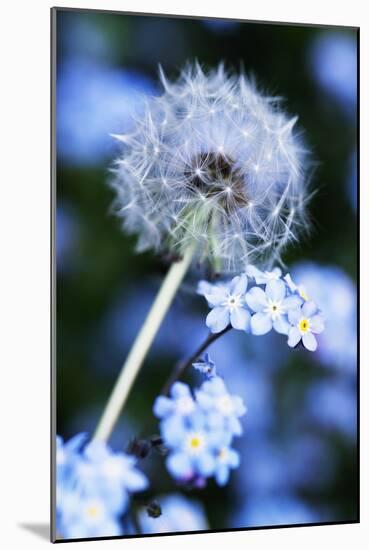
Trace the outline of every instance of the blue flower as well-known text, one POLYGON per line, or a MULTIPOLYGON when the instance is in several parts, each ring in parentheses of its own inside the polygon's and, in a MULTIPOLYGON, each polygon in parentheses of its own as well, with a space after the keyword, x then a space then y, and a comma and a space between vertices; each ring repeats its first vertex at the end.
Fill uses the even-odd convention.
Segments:
POLYGON ((290 327, 287 316, 287 313, 293 308, 298 307, 301 303, 301 299, 296 295, 286 296, 286 286, 284 282, 280 280, 274 279, 269 281, 266 285, 265 291, 258 287, 253 287, 246 295, 246 302, 251 309, 256 312, 251 318, 250 326, 252 334, 259 335, 267 334, 272 328, 282 334, 288 334, 290 327))
POLYGON ((344 372, 355 372, 357 360, 357 322, 357 300, 355 284, 351 278, 341 269, 335 266, 318 264, 310 262, 302 262, 293 267, 293 277, 309 287, 309 297, 323 310, 326 323, 325 331, 319 336, 319 347, 314 357, 320 360, 326 367, 339 369, 344 372))
POLYGON ((332 378, 316 382, 309 387, 305 397, 305 415, 310 422, 322 429, 343 434, 346 438, 355 439, 357 435, 357 394, 355 385, 344 378, 332 378))
MULTIPOLYGON (((297 326, 300 320, 296 321, 297 310, 309 301, 309 297, 306 292, 304 286, 295 283, 289 273, 281 280, 282 274, 280 268, 275 268, 271 271, 262 271, 250 264, 246 269, 246 273, 237 276, 229 283, 221 283, 211 284, 205 281, 201 281, 198 286, 197 292, 205 297, 209 305, 212 309, 206 318, 206 323, 213 333, 222 332, 230 323, 233 328, 248 330, 250 328, 252 335, 263 335, 274 329, 277 333, 289 335, 289 345, 293 347, 304 335, 303 342, 308 349, 316 349, 316 343, 313 334, 324 329, 324 323, 318 324, 320 317, 316 318, 311 326, 305 319, 304 324, 297 326), (247 277, 253 278, 257 283, 246 292, 248 282, 247 277), (293 310, 295 314, 290 315, 293 310), (297 334, 301 334, 299 339, 297 334)), ((197 364, 195 368, 200 368, 197 364)))
POLYGON ((129 499, 129 494, 143 490, 148 486, 147 478, 140 471, 135 468, 135 459, 123 453, 114 453, 104 442, 94 441, 83 447, 86 439, 86 434, 79 434, 65 444, 61 438, 57 437, 57 530, 63 537, 78 538, 89 536, 101 536, 122 533, 118 520, 120 515, 126 511, 129 499))
POLYGON ((104 63, 94 62, 81 56, 66 59, 60 67, 57 77, 57 140, 58 154, 63 161, 73 165, 91 166, 103 161, 109 157, 114 149, 114 141, 109 134, 129 129, 133 123, 132 116, 143 110, 144 102, 142 98, 144 93, 151 94, 156 90, 149 79, 140 73, 108 66, 104 63))
POLYGON ((192 364, 193 367, 197 370, 204 374, 209 378, 216 376, 216 369, 215 364, 211 359, 208 353, 206 353, 204 359, 192 364))
POLYGON ((314 352, 317 348, 317 342, 314 334, 320 334, 324 329, 324 322, 323 318, 314 302, 308 301, 299 308, 288 311, 288 319, 292 326, 289 331, 288 336, 288 345, 291 347, 295 347, 301 340, 306 349, 314 352))
POLYGON ((205 416, 198 408, 195 413, 188 417, 183 421, 182 417, 174 416, 163 422, 161 427, 163 436, 165 443, 171 450, 166 462, 169 472, 177 479, 184 481, 188 481, 198 476, 206 478, 212 476, 215 470, 215 451, 223 442, 222 438, 223 434, 218 430, 209 430, 205 416))
POLYGON ((309 300, 309 296, 308 296, 304 286, 302 285, 297 285, 293 280, 290 274, 288 273, 284 278, 289 289, 291 293, 296 293, 301 297, 303 301, 307 301, 309 300))
POLYGON ((99 496, 86 496, 82 495, 77 492, 71 490, 64 495, 62 506, 62 512, 57 523, 58 533, 65 538, 73 539, 94 537, 113 536, 118 536, 124 534, 117 516, 111 514, 111 511, 104 499, 99 496))
POLYGON ((77 463, 76 474, 78 479, 77 483, 85 494, 98 494, 104 497, 106 502, 110 502, 111 508, 114 510, 119 511, 126 508, 128 503, 129 494, 146 489, 148 485, 147 477, 141 472, 135 468, 135 459, 121 452, 119 453, 112 452, 105 442, 94 441, 85 447, 82 460, 77 463))
POLYGON ((239 456, 231 447, 233 436, 242 434, 242 428, 239 419, 247 411, 241 398, 229 394, 223 380, 218 376, 213 376, 202 384, 193 398, 187 385, 178 382, 173 385, 170 397, 159 396, 154 403, 154 413, 161 419, 160 430, 165 446, 170 450, 166 462, 167 469, 174 478, 182 482, 202 482, 207 478, 214 476, 219 485, 225 485, 228 480, 230 470, 239 466, 239 456), (186 401, 179 404, 182 399, 186 401))
POLYGON ((66 443, 64 443, 63 438, 59 436, 56 437, 56 473, 57 491, 62 491, 65 485, 72 477, 76 463, 80 460, 80 456, 79 452, 87 438, 87 434, 81 433, 76 435, 66 443))
POLYGON ((280 279, 281 275, 282 275, 281 270, 277 267, 269 271, 262 271, 252 265, 248 265, 246 269, 246 274, 250 277, 254 278, 257 285, 266 284, 272 280, 276 280, 280 279))
POLYGON ((349 112, 356 107, 357 91, 357 42, 354 34, 350 35, 338 32, 322 33, 312 44, 311 52, 311 59, 314 77, 322 89, 335 99, 343 108, 349 112))
POLYGON ((139 522, 143 533, 165 533, 185 531, 196 531, 209 529, 204 508, 200 502, 186 497, 178 493, 174 493, 166 496, 159 496, 157 500, 162 510, 162 515, 157 518, 153 518, 149 517, 146 510, 139 511, 139 522))
POLYGON ((238 452, 227 446, 225 446, 218 450, 218 453, 216 457, 215 474, 215 478, 219 486, 224 486, 228 482, 230 474, 230 470, 237 468, 240 464, 240 457, 238 452))
POLYGON ((192 414, 195 409, 195 403, 188 386, 181 382, 175 382, 171 388, 170 393, 171 397, 162 396, 158 396, 154 403, 153 412, 159 418, 165 418, 173 415, 186 416, 192 414))
POLYGON ((203 383, 199 390, 196 391, 196 399, 200 408, 208 414, 208 422, 213 428, 220 429, 238 436, 242 435, 242 427, 239 418, 246 413, 246 408, 241 397, 229 394, 224 382, 219 376, 217 376, 203 383))
POLYGON ((301 524, 322 521, 322 517, 318 514, 316 510, 292 493, 285 491, 274 494, 257 494, 248 495, 236 514, 232 519, 231 526, 238 528, 248 526, 263 526, 301 524))
POLYGON ((228 283, 218 284, 204 287, 204 285, 200 288, 205 289, 205 297, 209 305, 212 309, 208 315, 206 320, 206 324, 214 334, 223 331, 230 323, 234 329, 244 330, 248 330, 250 321, 250 313, 247 308, 244 297, 247 289, 247 276, 243 274, 235 277, 228 283))

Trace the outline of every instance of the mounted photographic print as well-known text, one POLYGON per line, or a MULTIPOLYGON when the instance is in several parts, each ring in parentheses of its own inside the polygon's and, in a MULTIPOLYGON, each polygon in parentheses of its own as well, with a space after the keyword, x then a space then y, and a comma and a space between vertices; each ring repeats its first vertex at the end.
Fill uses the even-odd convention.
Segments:
POLYGON ((227 20, 56 8, 52 10, 52 280, 52 541, 61 541, 358 522, 357 392, 357 132, 358 28, 227 20))

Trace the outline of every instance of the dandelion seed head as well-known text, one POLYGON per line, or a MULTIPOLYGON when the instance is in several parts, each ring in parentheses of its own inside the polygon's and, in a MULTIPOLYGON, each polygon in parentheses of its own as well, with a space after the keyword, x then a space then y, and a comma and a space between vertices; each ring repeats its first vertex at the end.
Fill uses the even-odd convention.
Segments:
POLYGON ((111 183, 116 192, 116 213, 122 218, 124 230, 138 235, 137 249, 141 251, 152 248, 158 251, 170 251, 181 255, 187 247, 196 242, 195 263, 215 264, 224 272, 240 271, 251 263, 278 262, 284 249, 290 241, 295 241, 308 225, 306 213, 307 190, 308 153, 294 128, 298 117, 291 118, 282 111, 280 99, 264 96, 245 75, 227 74, 222 64, 215 70, 205 73, 199 64, 185 67, 177 81, 169 82, 161 70, 161 80, 164 90, 162 96, 147 99, 145 115, 136 120, 135 129, 131 135, 117 138, 122 147, 122 152, 114 165, 111 183), (134 204, 135 208, 124 208, 129 204, 134 204))

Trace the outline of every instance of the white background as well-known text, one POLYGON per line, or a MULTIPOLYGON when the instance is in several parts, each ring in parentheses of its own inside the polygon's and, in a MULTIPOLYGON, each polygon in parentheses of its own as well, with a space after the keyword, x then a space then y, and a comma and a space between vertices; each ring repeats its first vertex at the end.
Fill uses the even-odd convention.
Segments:
MULTIPOLYGON (((49 516, 49 222, 50 195, 49 158, 49 8, 54 4, 47 0, 8 2, 1 6, 0 123, 1 157, 0 174, 0 355, 0 534, 2 547, 32 550, 46 545, 48 541, 21 525, 42 526, 45 534, 49 516)), ((362 136, 361 147, 362 293, 361 327, 364 337, 361 360, 361 524, 343 526, 283 529, 277 530, 81 543, 96 548, 108 545, 115 547, 123 545, 132 549, 186 548, 190 543, 194 549, 210 545, 257 549, 268 548, 322 548, 327 545, 338 550, 355 545, 357 549, 368 548, 363 539, 368 533, 369 506, 368 453, 369 363, 367 330, 369 325, 368 306, 368 154, 369 150, 368 129, 368 37, 369 17, 365 13, 364 2, 353 0, 349 2, 310 0, 303 2, 276 0, 239 3, 233 0, 214 6, 214 1, 174 1, 111 0, 85 1, 64 1, 69 7, 82 7, 245 18, 361 26, 362 136)))

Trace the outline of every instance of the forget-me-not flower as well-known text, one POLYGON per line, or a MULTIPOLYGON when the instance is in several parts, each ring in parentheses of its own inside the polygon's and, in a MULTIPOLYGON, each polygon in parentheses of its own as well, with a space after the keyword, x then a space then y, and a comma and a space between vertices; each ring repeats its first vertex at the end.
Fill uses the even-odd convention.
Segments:
POLYGON ((83 495, 75 491, 70 490, 64 496, 62 504, 62 512, 59 517, 57 523, 58 532, 65 538, 70 539, 110 536, 118 536, 123 534, 123 530, 118 519, 118 515, 112 513, 108 503, 102 497, 97 495, 91 496, 87 495, 83 495))
POLYGON ((62 437, 57 435, 56 440, 56 457, 57 477, 57 481, 62 482, 80 458, 79 452, 87 438, 87 433, 80 433, 72 437, 68 442, 64 442, 62 437))
POLYGON ((208 315, 206 320, 206 324, 214 334, 223 331, 230 323, 234 329, 244 330, 248 330, 250 321, 250 313, 247 307, 244 299, 247 288, 247 277, 244 273, 239 276, 235 277, 228 283, 214 285, 210 288, 207 286, 205 296, 209 305, 212 309, 208 315))
POLYGON ((228 482, 230 474, 230 470, 237 468, 240 464, 240 457, 238 452, 228 446, 223 446, 218 452, 216 457, 215 472, 215 478, 219 486, 224 486, 228 482))
POLYGON ((119 517, 126 511, 130 494, 147 488, 148 482, 146 476, 135 467, 135 459, 123 453, 114 453, 105 442, 95 441, 83 446, 88 435, 84 434, 79 434, 65 444, 58 436, 56 457, 57 473, 57 491, 56 500, 58 533, 64 537, 77 538, 88 536, 103 536, 123 533, 119 524, 119 517))
POLYGON ((290 274, 288 272, 284 278, 289 289, 291 293, 297 293, 304 301, 308 301, 309 300, 309 296, 308 296, 304 286, 302 285, 297 285, 293 280, 290 274))
POLYGON ((162 510, 162 515, 157 518, 153 518, 148 515, 146 510, 139 511, 138 519, 143 533, 162 533, 188 531, 199 531, 209 529, 206 517, 205 511, 200 501, 194 500, 191 498, 186 497, 179 493, 175 493, 163 496, 159 496, 157 500, 162 510))
POLYGON ((353 29, 352 32, 343 32, 330 31, 318 34, 311 45, 310 52, 310 60, 312 68, 312 73, 319 86, 331 97, 335 99, 345 111, 351 114, 356 107, 357 97, 357 39, 353 29))
MULTIPOLYGON (((252 265, 248 265, 245 273, 241 274, 228 283, 219 282, 212 284, 206 281, 200 281, 196 292, 205 297, 211 310, 206 319, 206 324, 214 334, 222 332, 230 323, 233 328, 243 329, 255 335, 264 335, 273 329, 279 333, 290 336, 289 342, 295 342, 298 333, 295 329, 294 315, 289 316, 289 312, 297 309, 309 302, 309 297, 303 285, 296 284, 289 273, 282 278, 282 272, 278 267, 268 271, 263 271, 252 265), (248 289, 248 277, 255 280, 255 284, 248 289)), ((304 338, 308 342, 306 346, 314 347, 312 332, 316 331, 316 327, 306 326, 305 332, 300 335, 309 334, 304 338)), ((323 331, 325 324, 320 324, 317 330, 323 331)))
POLYGON ((205 353, 205 357, 192 365, 195 369, 204 374, 209 378, 215 377, 216 375, 216 368, 215 364, 210 357, 208 353, 205 353))
POLYGON ((294 278, 308 287, 308 295, 319 307, 323 311, 326 327, 319 337, 319 348, 316 356, 325 366, 352 373, 356 373, 357 353, 357 336, 356 332, 357 318, 357 300, 355 284, 349 275, 336 266, 325 265, 309 262, 304 262, 296 265, 293 270, 294 278))
POLYGON ((286 296, 286 286, 284 282, 280 280, 271 280, 266 284, 265 291, 256 286, 250 289, 245 298, 247 304, 255 313, 251 318, 250 326, 252 334, 259 335, 267 334, 272 328, 282 334, 288 334, 290 327, 287 316, 289 310, 297 307, 301 304, 301 300, 297 295, 286 296))
POLYGON ((222 443, 222 434, 219 430, 215 431, 209 430, 206 421, 205 415, 198 408, 197 411, 187 418, 185 423, 181 417, 174 416, 162 423, 161 429, 164 441, 171 451, 167 459, 167 467, 170 473, 176 478, 182 481, 189 481, 199 476, 205 478, 213 475, 215 468, 215 451, 222 443))
POLYGON ((213 427, 225 430, 233 435, 242 435, 242 427, 238 419, 246 413, 246 408, 241 397, 232 395, 228 391, 222 378, 218 376, 203 383, 201 387, 195 392, 197 401, 201 409, 207 413, 209 425, 213 427))
POLYGON ((300 308, 290 310, 288 313, 288 317, 289 321, 292 326, 289 330, 288 337, 288 344, 290 347, 294 347, 302 340, 304 347, 310 351, 315 351, 317 348, 317 343, 315 335, 321 333, 324 329, 324 322, 323 318, 314 302, 308 301, 303 304, 300 308))
POLYGON ((236 468, 239 464, 239 458, 237 454, 231 447, 233 437, 242 435, 242 429, 239 419, 246 411, 241 398, 229 394, 223 381, 219 376, 213 375, 204 382, 192 398, 188 385, 178 382, 173 385, 170 398, 159 396, 154 403, 154 413, 161 419, 160 430, 164 443, 169 451, 166 461, 167 468, 171 475, 180 482, 201 482, 207 478, 214 476, 219 485, 223 485, 228 481, 230 469, 236 468), (191 399, 191 408, 178 406, 178 399, 191 399))
POLYGON ((263 284, 267 284, 271 280, 275 280, 280 279, 282 273, 279 267, 274 268, 270 271, 262 271, 253 265, 248 265, 246 269, 246 273, 249 277, 254 278, 257 285, 263 284))
POLYGON ((112 153, 113 149, 110 134, 123 129, 127 130, 132 127, 134 115, 142 111, 144 107, 143 95, 155 93, 155 87, 150 79, 138 72, 109 66, 105 63, 99 63, 89 57, 78 56, 67 56, 59 68, 57 78, 57 147, 58 157, 68 164, 75 166, 92 166, 105 161, 112 153))
POLYGON ((192 414, 195 409, 195 403, 188 386, 181 382, 175 382, 171 388, 170 393, 170 397, 162 396, 158 396, 154 404, 153 413, 159 418, 165 418, 173 414, 181 416, 186 416, 192 414))
POLYGON ((147 488, 148 482, 146 476, 135 467, 135 458, 122 452, 116 453, 111 450, 106 443, 98 441, 94 441, 85 447, 81 461, 77 464, 76 468, 77 484, 85 494, 97 494, 103 496, 106 501, 110 501, 113 508, 121 510, 127 506, 130 493, 141 491, 147 488))

